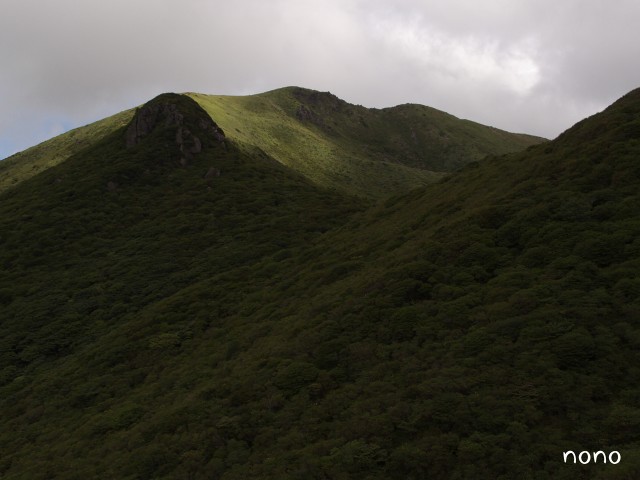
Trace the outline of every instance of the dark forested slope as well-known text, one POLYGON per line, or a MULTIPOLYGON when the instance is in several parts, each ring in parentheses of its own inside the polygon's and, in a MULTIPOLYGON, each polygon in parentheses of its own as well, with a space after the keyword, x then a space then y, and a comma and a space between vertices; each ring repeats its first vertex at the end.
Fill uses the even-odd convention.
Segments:
POLYGON ((1 196, 1 295, 0 474, 8 478, 201 478, 344 479, 348 478, 629 479, 639 476, 640 366, 640 91, 633 91, 600 114, 583 121, 552 142, 518 153, 474 163, 441 182, 370 206, 343 194, 325 192, 261 153, 241 150, 186 97, 162 96, 128 128, 1 196), (563 465, 562 451, 620 451, 619 465, 563 465))

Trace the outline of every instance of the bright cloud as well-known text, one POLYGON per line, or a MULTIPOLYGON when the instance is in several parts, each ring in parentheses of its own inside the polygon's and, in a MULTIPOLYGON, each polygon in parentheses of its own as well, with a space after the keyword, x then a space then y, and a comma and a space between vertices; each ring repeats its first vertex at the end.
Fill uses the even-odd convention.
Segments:
POLYGON ((411 61, 421 65, 435 75, 440 75, 443 79, 467 83, 500 85, 520 95, 528 94, 539 82, 541 77, 540 69, 533 55, 533 41, 528 40, 512 45, 505 49, 500 49, 497 42, 493 39, 470 36, 462 37, 454 37, 433 29, 391 20, 381 20, 374 27, 375 34, 392 48, 396 49, 411 61))

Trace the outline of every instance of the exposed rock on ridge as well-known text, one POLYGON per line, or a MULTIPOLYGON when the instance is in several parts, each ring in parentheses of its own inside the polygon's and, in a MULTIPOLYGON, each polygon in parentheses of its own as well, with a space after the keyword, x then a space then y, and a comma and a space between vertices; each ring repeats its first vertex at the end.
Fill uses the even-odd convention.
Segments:
POLYGON ((187 96, 175 94, 162 94, 149 102, 139 109, 130 123, 125 134, 126 147, 132 147, 138 144, 157 128, 175 128, 175 143, 179 147, 182 157, 180 161, 183 165, 195 155, 201 152, 204 144, 210 139, 224 144, 225 136, 223 131, 197 103, 187 96), (196 130, 200 136, 195 135, 196 130))
POLYGON ((301 121, 308 121, 315 124, 319 125, 323 125, 324 123, 323 119, 306 105, 300 104, 296 111, 296 117, 301 121))

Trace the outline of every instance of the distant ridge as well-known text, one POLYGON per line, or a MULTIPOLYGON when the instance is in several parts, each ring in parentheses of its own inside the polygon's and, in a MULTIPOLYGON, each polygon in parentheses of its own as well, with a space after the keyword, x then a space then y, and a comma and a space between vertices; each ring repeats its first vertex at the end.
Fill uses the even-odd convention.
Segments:
POLYGON ((191 94, 228 133, 230 137, 244 143, 257 146, 284 164, 302 173, 319 184, 370 197, 386 196, 430 183, 469 162, 479 160, 489 154, 502 154, 522 149, 545 140, 538 137, 510 133, 464 120, 429 107, 408 104, 384 109, 372 109, 350 104, 328 92, 322 92, 296 87, 286 87, 261 94, 242 97, 191 94))
MULTIPOLYGON (((509 133, 456 118, 443 112, 417 105, 406 105, 379 110, 352 105, 331 94, 297 87, 288 87, 265 93, 241 97, 190 94, 210 115, 232 141, 242 144, 246 150, 259 149, 320 185, 371 198, 380 198, 431 183, 468 162, 479 160, 489 154, 501 154, 522 149, 544 140, 537 137, 509 133)), ((129 110, 66 133, 19 153, 0 163, 0 191, 11 187, 47 168, 56 165, 125 124, 131 119, 134 110, 129 110)))

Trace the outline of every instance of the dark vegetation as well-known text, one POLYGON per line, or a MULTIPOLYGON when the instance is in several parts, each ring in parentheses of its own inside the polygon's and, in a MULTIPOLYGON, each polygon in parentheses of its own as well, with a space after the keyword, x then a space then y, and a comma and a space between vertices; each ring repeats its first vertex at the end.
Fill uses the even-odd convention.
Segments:
POLYGON ((58 165, 27 180, 0 196, 0 359, 0 477, 11 479, 157 478, 374 479, 632 479, 640 476, 640 159, 640 90, 635 90, 601 113, 580 123, 552 142, 530 147, 527 151, 473 163, 437 184, 373 204, 318 187, 258 151, 209 137, 200 127, 203 110, 186 97, 159 97, 180 106, 189 130, 203 140, 203 149, 182 166, 175 126, 158 127, 133 148, 126 149, 123 128, 58 165), (619 465, 562 465, 564 450, 618 450, 623 457, 619 465))

